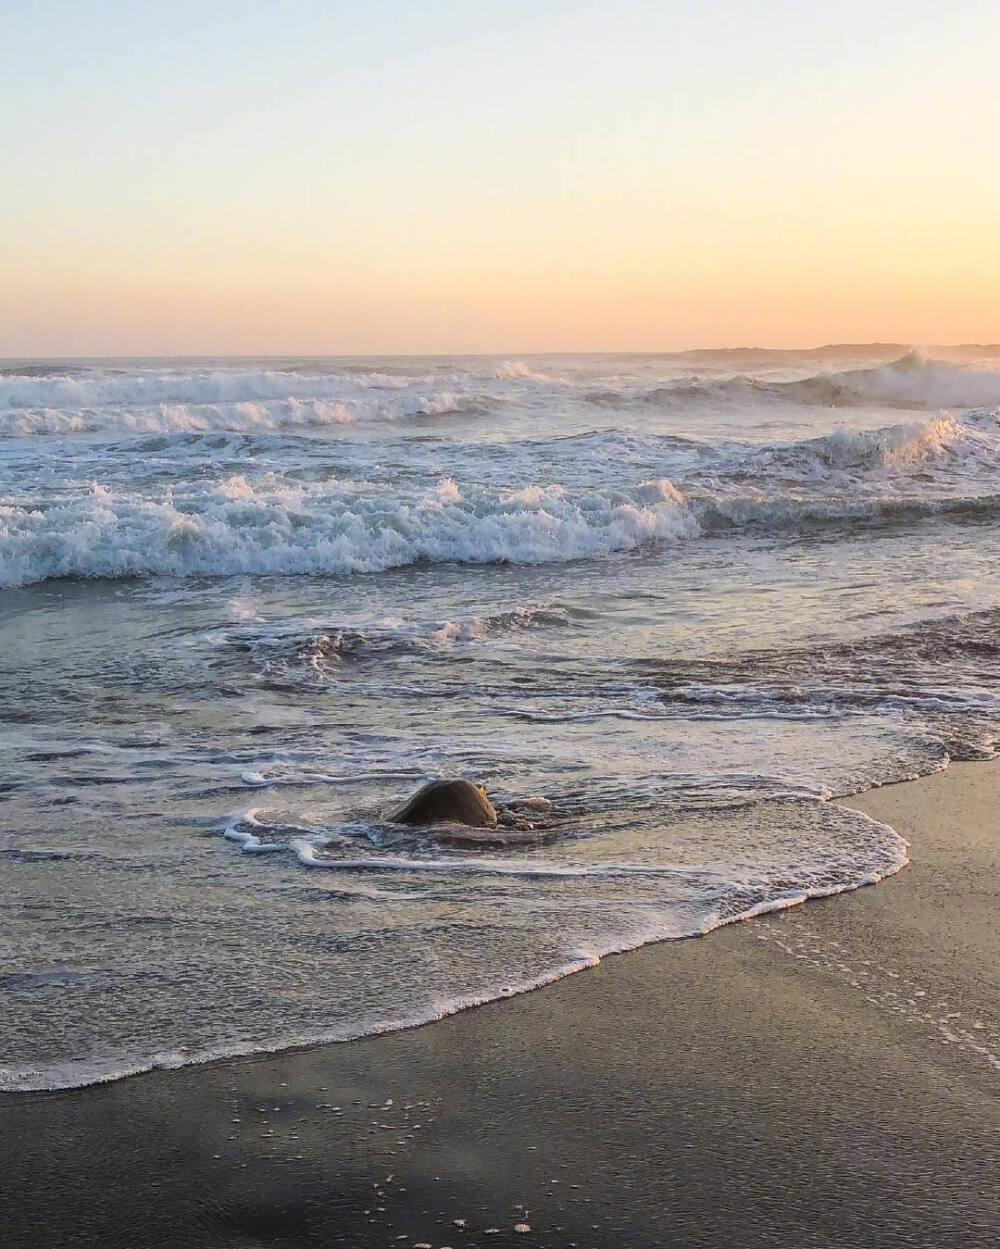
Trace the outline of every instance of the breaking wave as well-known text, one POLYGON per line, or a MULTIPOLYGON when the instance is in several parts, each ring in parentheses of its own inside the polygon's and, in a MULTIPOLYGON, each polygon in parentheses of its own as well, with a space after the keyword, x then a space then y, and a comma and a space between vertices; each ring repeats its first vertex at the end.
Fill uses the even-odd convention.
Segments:
POLYGON ((328 426, 370 421, 392 421, 489 410, 493 399, 468 378, 350 372, 316 375, 279 371, 216 370, 200 372, 136 372, 75 376, 0 375, 0 437, 61 436, 96 433, 247 432, 328 426))
POLYGON ((354 400, 310 400, 288 399, 266 402, 243 402, 227 404, 165 405, 155 408, 133 408, 110 411, 39 409, 0 413, 0 437, 110 433, 156 434, 160 433, 237 432, 241 433, 343 425, 368 420, 396 420, 473 412, 486 407, 484 399, 447 392, 431 397, 422 396, 394 403, 379 401, 364 403, 354 400))
POLYGON ((801 381, 782 384, 772 387, 776 393, 795 402, 837 407, 871 405, 910 408, 974 408, 1000 405, 1000 373, 985 370, 965 368, 945 362, 925 359, 919 352, 910 352, 894 362, 870 368, 818 375, 801 381))
POLYGON ((411 360, 408 372, 361 370, 345 363, 332 372, 306 366, 274 368, 106 368, 56 372, 24 364, 19 371, 0 371, 0 437, 62 436, 85 433, 158 433, 204 431, 251 431, 332 426, 356 422, 407 420, 438 415, 488 412, 503 404, 565 399, 613 409, 754 406, 778 402, 808 407, 855 408, 963 409, 1000 406, 1000 372, 931 360, 912 351, 894 361, 869 367, 819 373, 795 380, 773 381, 748 376, 684 375, 645 384, 633 373, 612 374, 599 390, 588 376, 565 376, 524 361, 483 362, 464 371, 444 373, 411 360))
POLYGON ((653 540, 678 540, 698 534, 698 523, 670 482, 650 483, 629 491, 566 491, 556 485, 515 491, 473 489, 463 495, 453 481, 444 478, 435 489, 409 499, 367 483, 337 482, 291 485, 272 477, 254 486, 241 476, 218 483, 203 482, 152 499, 95 486, 89 495, 39 508, 0 505, 0 585, 24 584, 56 577, 125 577, 149 574, 170 576, 234 574, 368 573, 420 562, 537 563, 594 557, 631 549, 653 540))
POLYGON ((496 371, 496 380, 507 381, 525 381, 562 386, 567 386, 570 382, 565 378, 533 367, 524 361, 505 361, 496 371))
POLYGON ((717 491, 684 493, 664 478, 625 488, 571 489, 552 484, 513 489, 458 485, 445 477, 432 489, 402 491, 370 481, 293 482, 270 473, 252 483, 242 476, 177 485, 153 497, 94 484, 87 493, 40 503, 0 502, 0 586, 22 585, 54 578, 119 578, 135 576, 361 574, 421 563, 540 564, 599 558, 657 543, 677 543, 748 527, 791 530, 870 519, 900 523, 937 515, 980 520, 1000 516, 1000 492, 901 494, 892 482, 868 484, 863 492, 817 492, 808 482, 835 453, 844 465, 873 458, 880 464, 915 455, 923 440, 933 445, 940 434, 914 434, 913 438, 853 435, 841 441, 818 440, 803 459, 802 445, 786 450, 803 485, 764 491, 721 481, 717 491))
POLYGON ((288 399, 330 399, 332 390, 402 390, 417 385, 431 386, 435 380, 429 375, 417 377, 375 373, 343 375, 308 375, 285 371, 228 369, 196 371, 142 371, 103 372, 95 374, 46 376, 0 375, 0 410, 52 408, 65 409, 90 409, 108 407, 145 407, 163 404, 210 405, 288 399))
POLYGON ((707 379, 689 376, 648 388, 632 388, 623 393, 612 389, 590 390, 586 398, 597 405, 678 408, 687 405, 750 405, 779 402, 806 407, 844 408, 959 409, 1000 407, 1000 372, 966 367, 926 358, 912 351, 897 360, 872 367, 819 373, 805 378, 786 381, 766 381, 747 376, 707 379))
POLYGON ((970 430, 951 417, 945 416, 936 419, 871 430, 839 430, 815 439, 800 442, 793 447, 791 456, 821 472, 831 469, 845 470, 878 467, 906 467, 922 463, 938 454, 950 451, 970 430))

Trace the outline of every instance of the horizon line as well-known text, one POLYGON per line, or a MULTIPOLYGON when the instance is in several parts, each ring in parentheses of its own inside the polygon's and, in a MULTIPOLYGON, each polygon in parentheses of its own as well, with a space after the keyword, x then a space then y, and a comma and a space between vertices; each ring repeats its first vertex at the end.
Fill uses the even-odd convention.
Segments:
POLYGON ((1000 342, 919 343, 908 341, 875 340, 870 342, 830 342, 809 346, 766 347, 747 344, 724 346, 648 349, 590 349, 576 350, 514 349, 486 351, 419 351, 243 352, 180 352, 57 354, 38 355, 30 354, 0 356, 0 363, 22 362, 177 360, 270 360, 291 359, 312 360, 335 359, 468 359, 519 356, 569 357, 580 356, 651 356, 668 355, 683 356, 747 352, 763 354, 815 354, 828 351, 889 349, 907 352, 926 350, 958 351, 970 350, 1000 354, 1000 342))

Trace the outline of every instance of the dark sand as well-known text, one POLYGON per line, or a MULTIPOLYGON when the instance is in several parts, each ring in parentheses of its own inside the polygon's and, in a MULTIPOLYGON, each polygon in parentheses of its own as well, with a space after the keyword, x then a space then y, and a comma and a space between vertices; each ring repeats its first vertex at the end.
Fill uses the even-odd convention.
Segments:
POLYGON ((663 1246, 996 1247, 1000 1240, 1000 1054, 998 881, 1000 764, 956 765, 944 775, 867 794, 853 804, 894 824, 911 842, 912 866, 879 886, 724 929, 706 938, 649 947, 515 1000, 500 1002, 412 1031, 309 1051, 153 1074, 68 1094, 11 1096, 0 1102, 0 1246, 118 1247, 303 1246, 663 1246))

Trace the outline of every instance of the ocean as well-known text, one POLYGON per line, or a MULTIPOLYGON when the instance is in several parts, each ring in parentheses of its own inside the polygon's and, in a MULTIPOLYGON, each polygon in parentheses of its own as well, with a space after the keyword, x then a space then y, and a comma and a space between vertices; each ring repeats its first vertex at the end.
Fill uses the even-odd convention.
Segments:
POLYGON ((1000 347, 917 351, 879 344, 796 352, 737 350, 649 356, 0 361, 0 1089, 54 1089, 215 1058, 363 1036, 523 991, 647 942, 704 934, 723 924, 870 883, 906 866, 906 845, 892 828, 836 804, 835 798, 995 754, 1000 730, 1000 347), (470 777, 499 804, 527 800, 530 828, 414 830, 385 817, 428 778, 470 777))

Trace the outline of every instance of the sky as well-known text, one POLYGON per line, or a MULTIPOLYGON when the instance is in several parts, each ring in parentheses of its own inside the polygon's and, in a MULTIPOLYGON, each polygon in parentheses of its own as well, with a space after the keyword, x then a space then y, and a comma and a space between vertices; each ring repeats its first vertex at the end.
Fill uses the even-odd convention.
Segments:
POLYGON ((341 3, 336 0, 0 1, 0 355, 315 354, 660 350, 734 345, 797 346, 878 340, 922 344, 1000 341, 1000 6, 993 0, 826 0, 606 0, 486 0, 341 3))

